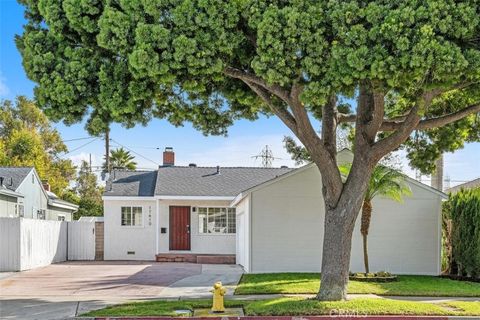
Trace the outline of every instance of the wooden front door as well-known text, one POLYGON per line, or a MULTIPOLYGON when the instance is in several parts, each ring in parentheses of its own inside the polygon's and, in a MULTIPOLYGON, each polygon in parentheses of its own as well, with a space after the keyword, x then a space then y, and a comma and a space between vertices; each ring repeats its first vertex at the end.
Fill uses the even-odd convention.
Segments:
POLYGON ((169 224, 170 226, 170 250, 191 250, 190 241, 190 207, 186 206, 170 206, 169 224))

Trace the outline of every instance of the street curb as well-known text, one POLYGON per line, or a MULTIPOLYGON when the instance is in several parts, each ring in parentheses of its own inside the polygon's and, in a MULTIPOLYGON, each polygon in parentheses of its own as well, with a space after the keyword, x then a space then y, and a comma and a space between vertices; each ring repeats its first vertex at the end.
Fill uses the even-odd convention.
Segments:
POLYGON ((220 317, 222 316, 214 317, 115 317, 77 318, 75 319, 90 320, 146 320, 176 320, 180 319, 197 320, 210 320, 214 319, 231 320, 322 320, 326 319, 359 320, 361 319, 366 320, 441 320, 479 320, 480 316, 413 316, 395 315, 373 316, 363 315, 357 316, 335 315, 323 315, 321 316, 254 316, 232 317, 220 317))

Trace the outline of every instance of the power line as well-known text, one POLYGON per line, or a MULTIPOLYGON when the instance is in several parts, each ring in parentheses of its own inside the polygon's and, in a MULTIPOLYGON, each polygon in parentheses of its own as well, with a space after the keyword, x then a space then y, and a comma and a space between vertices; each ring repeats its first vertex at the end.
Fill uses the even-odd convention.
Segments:
POLYGON ((96 137, 91 137, 91 136, 89 137, 77 138, 65 140, 62 141, 65 142, 70 142, 74 141, 83 140, 92 139, 96 137))
POLYGON ((84 147, 90 144, 99 139, 98 137, 91 138, 94 139, 90 141, 66 153, 60 156, 63 157, 84 147))
POLYGON ((110 139, 111 141, 126 149, 131 152, 146 160, 151 162, 158 166, 159 165, 160 165, 159 163, 150 159, 135 151, 129 148, 124 145, 123 145, 117 141, 111 138, 110 139))
POLYGON ((137 149, 149 149, 160 150, 160 147, 156 147, 144 146, 124 146, 127 147, 137 149))

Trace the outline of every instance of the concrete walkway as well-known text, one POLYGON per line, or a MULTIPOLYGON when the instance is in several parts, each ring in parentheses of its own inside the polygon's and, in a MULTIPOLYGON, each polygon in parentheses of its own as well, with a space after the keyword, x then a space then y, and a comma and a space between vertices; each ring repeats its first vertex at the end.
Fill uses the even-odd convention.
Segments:
POLYGON ((211 296, 210 290, 212 289, 212 285, 217 281, 221 281, 223 285, 227 288, 227 295, 232 296, 237 285, 244 271, 239 266, 233 265, 202 265, 202 270, 201 274, 184 278, 170 285, 161 292, 160 297, 163 298, 189 299, 196 298, 210 298, 211 296))
POLYGON ((214 282, 221 281, 229 288, 229 294, 233 293, 234 288, 240 279, 243 272, 240 267, 229 265, 203 265, 183 263, 121 262, 67 262, 22 272, 11 274, 0 280, 0 319, 67 319, 91 310, 99 309, 109 305, 124 303, 131 301, 143 301, 153 299, 180 299, 210 297, 209 291, 214 282))

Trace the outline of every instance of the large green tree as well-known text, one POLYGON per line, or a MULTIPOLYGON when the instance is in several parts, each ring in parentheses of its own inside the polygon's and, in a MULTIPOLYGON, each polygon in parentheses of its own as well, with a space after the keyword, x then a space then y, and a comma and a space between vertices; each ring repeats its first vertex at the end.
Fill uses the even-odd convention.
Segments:
POLYGON ((35 167, 41 179, 47 181, 50 185, 53 192, 61 197, 69 184, 74 177, 75 169, 71 160, 59 158, 62 153, 67 152, 67 148, 57 130, 52 127, 48 119, 32 100, 21 96, 16 99, 15 104, 7 100, 0 103, 0 166, 31 166, 35 167))
POLYGON ((326 215, 324 233, 320 300, 345 299, 353 226, 362 204, 372 170, 382 157, 406 142, 413 163, 427 172, 440 152, 459 148, 467 141, 478 141, 480 133, 476 115, 480 110, 480 5, 478 0, 334 1, 299 0, 284 1, 236 0, 231 1, 211 0, 20 0, 26 7, 27 24, 22 35, 17 38, 17 45, 23 56, 23 64, 29 78, 37 83, 35 94, 40 104, 52 119, 73 123, 88 116, 88 130, 100 132, 106 128, 106 121, 119 122, 129 127, 137 123, 145 123, 152 117, 166 118, 176 126, 188 121, 207 134, 223 134, 236 118, 254 119, 260 114, 275 114, 292 132, 306 148, 321 172, 326 215), (341 123, 353 123, 355 128, 353 165, 347 180, 343 182, 336 164, 336 128, 341 123), (337 103, 342 96, 357 99, 356 108, 349 109, 337 103), (316 133, 314 117, 321 122, 320 136, 316 133))
POLYGON ((103 216, 103 203, 102 198, 103 188, 97 185, 97 176, 91 172, 89 165, 86 161, 82 161, 79 170, 74 186, 69 195, 69 200, 79 205, 79 209, 74 215, 74 219, 78 219, 82 216, 103 216))

